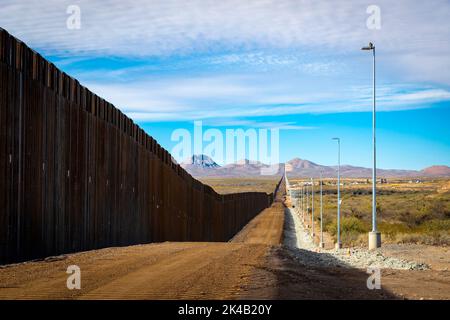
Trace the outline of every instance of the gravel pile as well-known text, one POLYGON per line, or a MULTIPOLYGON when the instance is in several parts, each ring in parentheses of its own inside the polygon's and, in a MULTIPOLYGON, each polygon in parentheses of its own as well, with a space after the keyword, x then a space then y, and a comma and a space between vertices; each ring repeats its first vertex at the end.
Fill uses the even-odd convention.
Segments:
POLYGON ((285 245, 290 248, 291 253, 300 264, 308 266, 323 267, 340 267, 366 269, 369 267, 394 269, 413 270, 424 270, 430 268, 426 264, 389 257, 385 257, 382 253, 376 250, 372 251, 360 248, 356 248, 348 249, 349 248, 328 250, 318 248, 313 242, 312 238, 303 225, 299 217, 294 210, 287 208, 285 215, 286 222, 285 225, 285 245))
POLYGON ((390 257, 386 257, 380 252, 374 251, 370 251, 363 249, 342 249, 340 250, 334 250, 326 251, 326 253, 330 254, 349 265, 353 267, 360 268, 374 267, 379 268, 399 269, 410 270, 425 270, 429 268, 429 266, 423 263, 419 263, 412 261, 408 261, 390 257))

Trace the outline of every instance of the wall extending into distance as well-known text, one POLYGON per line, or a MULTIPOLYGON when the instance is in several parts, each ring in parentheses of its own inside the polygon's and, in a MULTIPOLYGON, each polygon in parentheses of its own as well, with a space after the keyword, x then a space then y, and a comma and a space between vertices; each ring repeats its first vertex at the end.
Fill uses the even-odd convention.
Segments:
POLYGON ((94 94, 1 28, 0 31, 0 263, 19 261, 59 254, 105 247, 164 241, 227 241, 251 219, 273 202, 273 194, 253 192, 222 195, 193 178, 183 169, 172 161, 169 153, 113 105, 94 94))

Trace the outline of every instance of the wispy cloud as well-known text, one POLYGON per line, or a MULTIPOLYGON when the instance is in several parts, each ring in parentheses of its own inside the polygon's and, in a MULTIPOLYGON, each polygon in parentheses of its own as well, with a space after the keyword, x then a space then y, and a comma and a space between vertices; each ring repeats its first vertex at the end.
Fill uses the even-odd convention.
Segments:
MULTIPOLYGON (((308 88, 303 89, 294 84, 292 87, 282 86, 269 80, 263 82, 260 75, 257 79, 250 76, 221 76, 213 77, 206 77, 148 79, 143 81, 114 84, 108 83, 88 83, 88 87, 116 105, 131 117, 139 121, 173 121, 176 114, 176 120, 221 119, 225 121, 229 118, 261 117, 313 113, 334 113, 370 111, 372 100, 371 86, 362 86, 346 88, 341 86, 337 91, 320 92, 320 87, 313 92, 308 88)), ((391 111, 406 110, 431 107, 435 102, 450 101, 450 91, 443 89, 397 84, 380 85, 377 93, 378 111, 391 111)), ((279 127, 294 129, 294 123, 283 123, 279 127)), ((299 127, 295 129, 305 129, 299 127)))
POLYGON ((281 157, 287 160, 298 155, 299 149, 308 158, 324 162, 330 161, 329 137, 339 134, 343 139, 343 155, 354 164, 370 165, 370 138, 366 131, 370 126, 370 118, 352 113, 372 111, 372 56, 359 49, 370 40, 375 43, 377 50, 377 94, 378 110, 382 112, 440 107, 422 112, 405 112, 405 117, 385 113, 384 117, 394 121, 379 122, 380 144, 379 163, 384 166, 419 168, 434 164, 437 159, 449 159, 448 119, 450 99, 450 2, 446 0, 421 1, 399 0, 352 0, 344 1, 322 0, 189 0, 0 0, 0 26, 22 40, 93 91, 113 103, 145 128, 169 150, 167 131, 184 121, 203 120, 204 125, 218 127, 277 128, 289 130, 280 135, 284 145, 281 157), (366 26, 366 7, 372 3, 381 7, 381 30, 369 30, 366 26), (81 9, 81 30, 68 30, 66 26, 68 5, 79 5, 81 9), (365 125, 347 125, 365 117, 365 125), (310 114, 329 114, 342 113, 334 116, 310 116, 310 114), (410 126, 416 126, 413 134, 410 126), (144 122, 165 122, 160 124, 144 122))
MULTIPOLYGON (((450 85, 450 62, 448 58, 450 54, 450 3, 445 0, 414 2, 405 0, 395 1, 380 0, 376 3, 382 10, 382 29, 378 31, 368 30, 365 22, 368 16, 366 10, 369 3, 365 0, 345 1, 338 4, 334 1, 295 0, 269 1, 252 0, 248 1, 233 0, 218 2, 214 0, 196 0, 192 1, 176 0, 147 1, 143 0, 108 0, 100 1, 78 0, 75 4, 80 5, 82 16, 82 26, 80 30, 67 30, 66 25, 66 8, 75 2, 71 0, 48 0, 34 1, 2 0, 0 7, 0 17, 1 25, 31 45, 47 54, 68 55, 146 57, 154 56, 183 55, 191 53, 235 51, 245 49, 255 50, 271 48, 278 50, 287 48, 299 52, 330 52, 344 54, 352 54, 370 38, 379 46, 381 54, 390 56, 392 67, 400 68, 412 78, 419 80, 443 82, 450 85)), ((232 63, 237 60, 264 65, 276 64, 280 65, 292 63, 292 57, 286 56, 235 55, 231 54, 217 58, 216 62, 232 63)), ((328 71, 329 66, 326 62, 305 64, 304 68, 313 72, 328 71)))
MULTIPOLYGON (((401 0, 394 3, 382 0, 377 3, 382 11, 382 29, 377 32, 366 28, 367 1, 350 1, 337 4, 333 1, 294 0, 276 1, 227 1, 199 0, 189 1, 175 0, 153 1, 135 0, 75 1, 81 8, 81 30, 66 29, 66 7, 74 2, 70 0, 52 0, 30 1, 3 0, 0 5, 0 19, 1 25, 34 47, 56 58, 59 66, 70 69, 78 79, 92 90, 112 102, 133 118, 142 121, 165 121, 180 120, 258 117, 312 113, 328 113, 370 111, 371 107, 371 86, 356 86, 357 82, 370 84, 370 56, 358 50, 369 38, 376 43, 380 61, 379 84, 377 89, 378 111, 405 110, 430 107, 434 102, 450 101, 450 41, 450 5, 447 1, 421 2, 417 3, 401 0), (96 65, 95 60, 126 60, 111 68, 111 61, 96 65)), ((295 123, 280 123, 280 128, 303 129, 295 123)))
POLYGON ((211 119, 204 121, 204 125, 216 127, 237 127, 260 128, 274 129, 287 130, 308 130, 317 129, 317 127, 309 126, 304 126, 300 125, 296 122, 292 121, 285 122, 275 121, 258 121, 251 119, 233 119, 226 118, 222 119, 211 119))

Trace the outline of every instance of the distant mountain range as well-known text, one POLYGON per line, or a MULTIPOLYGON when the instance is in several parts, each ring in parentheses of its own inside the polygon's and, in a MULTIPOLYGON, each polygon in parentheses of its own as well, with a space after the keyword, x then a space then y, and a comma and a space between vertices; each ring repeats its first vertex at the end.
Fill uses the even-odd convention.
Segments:
MULTIPOLYGON (((230 164, 223 166, 218 165, 213 159, 205 155, 195 155, 181 163, 182 167, 195 177, 227 177, 256 176, 260 176, 262 171, 265 168, 269 168, 271 167, 260 162, 255 162, 244 159, 232 164, 230 164)), ((277 169, 275 174, 282 174, 284 166, 277 169)))
MULTIPOLYGON (((195 155, 182 162, 180 165, 192 175, 196 177, 248 177, 265 176, 262 173, 270 172, 271 175, 279 175, 283 174, 285 165, 289 176, 294 177, 319 177, 321 172, 324 177, 335 177, 337 173, 337 166, 326 166, 317 164, 311 161, 295 158, 285 163, 281 163, 272 167, 266 164, 245 159, 232 164, 221 166, 216 163, 213 159, 205 155, 195 155)), ((450 166, 432 166, 419 171, 415 170, 377 169, 377 176, 385 178, 402 177, 450 177, 450 166)), ((368 168, 346 165, 341 165, 341 176, 355 178, 370 178, 372 174, 372 170, 368 168)))

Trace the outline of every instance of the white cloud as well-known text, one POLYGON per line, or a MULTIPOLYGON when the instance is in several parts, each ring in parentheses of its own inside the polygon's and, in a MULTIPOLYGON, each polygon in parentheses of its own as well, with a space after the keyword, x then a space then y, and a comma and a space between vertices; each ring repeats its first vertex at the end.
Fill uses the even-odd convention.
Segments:
POLYGON ((204 121, 203 124, 208 126, 219 127, 232 127, 230 126, 239 127, 244 127, 261 128, 274 129, 276 128, 282 130, 308 130, 317 129, 317 127, 308 126, 304 126, 300 125, 295 122, 267 121, 260 121, 245 119, 229 119, 216 119, 204 121))
MULTIPOLYGON (((362 0, 340 2, 307 0, 264 1, 258 0, 243 1, 239 0, 218 1, 212 0, 152 0, 106 0, 102 1, 82 0, 75 1, 81 7, 81 30, 70 30, 66 29, 66 7, 75 3, 71 0, 42 0, 38 1, 2 0, 0 7, 0 20, 2 26, 32 46, 48 54, 73 55, 156 56, 197 52, 218 52, 224 50, 270 48, 278 49, 287 48, 302 52, 313 50, 352 54, 370 39, 375 42, 381 55, 390 56, 390 60, 397 60, 391 65, 400 69, 418 80, 450 83, 449 69, 450 43, 450 3, 445 0, 414 2, 405 0, 395 1, 380 0, 376 3, 381 9, 381 30, 374 31, 366 28, 367 6, 372 3, 362 0)), ((290 63, 290 58, 252 56, 242 57, 231 55, 222 59, 246 59, 251 63, 272 64, 290 63)), ((327 63, 320 65, 304 65, 313 72, 327 70, 327 63)))
POLYGON ((416 103, 425 102, 432 102, 446 100, 450 100, 450 92, 446 90, 440 89, 431 89, 427 90, 422 90, 422 91, 403 94, 400 94, 394 97, 396 101, 401 102, 409 102, 411 101, 416 103))
MULTIPOLYGON (((161 58, 163 63, 154 65, 145 63, 114 69, 102 65, 76 70, 75 76, 94 92, 110 101, 134 119, 144 121, 170 121, 175 117, 180 120, 211 119, 284 115, 296 114, 369 111, 371 107, 371 86, 354 86, 355 83, 370 83, 370 57, 358 49, 370 39, 376 43, 380 79, 409 85, 384 84, 380 80, 377 89, 378 107, 380 111, 403 110, 428 107, 431 103, 450 100, 450 91, 446 89, 450 83, 450 2, 438 0, 433 2, 389 1, 376 1, 381 8, 382 30, 376 31, 366 29, 366 6, 372 4, 362 0, 341 2, 305 0, 264 1, 166 0, 155 1, 133 0, 75 1, 81 7, 81 30, 66 29, 66 6, 74 4, 72 0, 42 0, 38 1, 2 0, 0 4, 0 25, 41 52, 60 57, 58 66, 69 67, 92 57, 115 56, 142 61, 161 58), (192 72, 202 67, 202 72, 192 72), (411 80, 419 82, 411 86, 411 80)), ((278 123, 286 128, 302 127, 294 123, 278 123)))
MULTIPOLYGON (((221 76, 209 77, 171 78, 154 78, 122 83, 88 83, 88 87, 98 94, 118 107, 132 118, 139 121, 161 121, 186 120, 214 119, 226 123, 228 118, 236 118, 274 116, 311 113, 336 113, 370 111, 372 106, 372 92, 370 86, 351 87, 346 89, 345 85, 340 87, 336 91, 320 92, 320 87, 313 92, 308 88, 300 88, 291 78, 292 86, 280 85, 269 77, 263 81, 260 76, 221 76)), ((410 85, 394 84, 387 84, 378 86, 377 97, 378 111, 390 111, 405 110, 430 107, 433 103, 441 101, 450 101, 450 91, 426 87, 418 88, 410 85)), ((296 127, 295 123, 279 123, 280 127, 294 129, 306 129, 300 126, 296 127)), ((244 124, 248 120, 242 119, 240 123, 244 124)))

